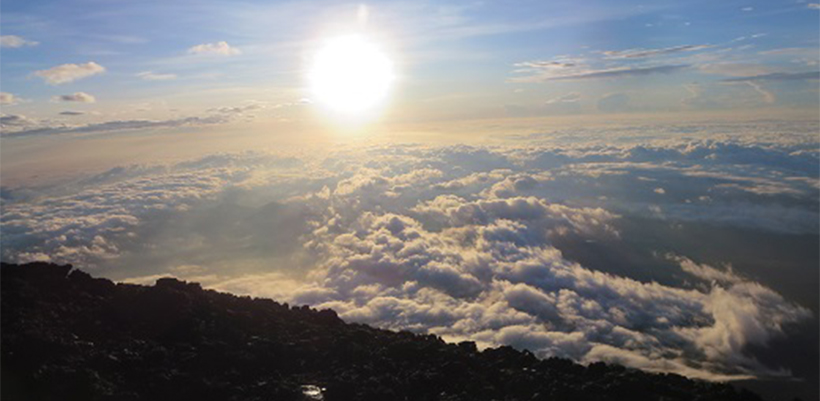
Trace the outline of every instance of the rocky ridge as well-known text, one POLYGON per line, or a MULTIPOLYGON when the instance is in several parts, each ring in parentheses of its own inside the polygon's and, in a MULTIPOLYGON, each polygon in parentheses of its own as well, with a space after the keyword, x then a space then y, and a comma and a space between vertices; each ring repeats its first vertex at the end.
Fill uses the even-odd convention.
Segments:
POLYGON ((654 374, 602 363, 583 366, 561 358, 540 360, 528 352, 502 347, 478 351, 474 343, 447 344, 436 336, 381 330, 364 325, 345 323, 331 310, 314 310, 304 306, 291 306, 266 299, 240 297, 201 288, 199 284, 164 278, 151 287, 110 282, 68 266, 34 263, 25 265, 2 264, 1 275, 2 360, 0 395, 3 400, 400 400, 578 400, 585 401, 626 400, 761 400, 755 394, 724 384, 702 382, 670 374, 654 374))

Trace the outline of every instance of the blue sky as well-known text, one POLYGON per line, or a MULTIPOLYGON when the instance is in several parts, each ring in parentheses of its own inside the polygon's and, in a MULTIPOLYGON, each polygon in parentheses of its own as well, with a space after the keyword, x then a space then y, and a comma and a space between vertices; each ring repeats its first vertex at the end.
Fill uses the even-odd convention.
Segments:
MULTIPOLYGON (((818 16, 817 4, 797 1, 655 2, 551 2, 533 1, 494 3, 396 2, 229 2, 5 1, 1 32, 7 39, 2 52, 2 90, 17 100, 6 101, 3 114, 25 116, 32 127, 49 126, 49 119, 77 125, 115 120, 156 119, 207 114, 209 109, 259 102, 274 106, 295 104, 311 96, 305 89, 305 67, 320 40, 349 32, 362 32, 379 44, 397 65, 398 76, 385 119, 393 121, 459 120, 482 118, 512 118, 571 114, 654 113, 726 110, 753 115, 758 110, 805 109, 811 112, 817 108, 818 16), (56 83, 35 74, 65 64, 85 65, 91 61, 102 68, 96 73, 56 83), (53 102, 52 97, 80 92, 92 95, 96 102, 53 102), (194 47, 225 42, 228 52, 215 51, 191 54, 194 47), (356 19, 362 6, 369 10, 366 25, 356 19)), ((291 122, 316 116, 279 107, 277 118, 291 122)))

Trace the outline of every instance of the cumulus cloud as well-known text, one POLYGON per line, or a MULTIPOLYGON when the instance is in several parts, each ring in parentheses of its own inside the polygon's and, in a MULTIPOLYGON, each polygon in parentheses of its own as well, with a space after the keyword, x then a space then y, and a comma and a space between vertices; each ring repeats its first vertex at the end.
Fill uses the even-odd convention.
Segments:
POLYGON ((31 46, 35 46, 39 44, 39 42, 27 40, 19 36, 13 35, 2 35, 0 38, 0 47, 7 48, 17 48, 31 46))
POLYGON ((94 62, 89 62, 84 64, 64 64, 49 69, 36 71, 34 75, 44 79, 44 81, 52 85, 58 85, 68 83, 95 75, 104 73, 107 70, 102 66, 94 62))
POLYGON ((84 92, 76 92, 73 94, 54 96, 51 101, 58 102, 70 102, 91 103, 95 103, 96 99, 94 96, 84 92))
POLYGON ((235 47, 231 47, 226 41, 219 41, 221 42, 200 44, 187 49, 189 54, 213 55, 228 56, 238 55, 242 52, 235 47))
MULTIPOLYGON (((557 207, 532 199, 513 199, 471 202, 456 197, 440 196, 413 209, 421 219, 433 217, 437 230, 429 231, 421 221, 404 215, 368 213, 352 221, 349 229, 340 228, 338 218, 313 233, 320 237, 307 243, 314 252, 326 254, 324 265, 312 274, 325 290, 317 292, 315 286, 293 292, 291 299, 337 309, 343 318, 393 328, 432 332, 451 340, 472 339, 483 345, 509 344, 531 350, 541 357, 557 355, 586 361, 607 360, 655 371, 669 371, 707 379, 747 378, 755 374, 779 375, 785 372, 769 369, 741 352, 749 344, 761 345, 782 332, 783 325, 805 319, 811 314, 805 309, 791 304, 769 289, 726 273, 728 287, 715 286, 704 290, 690 290, 637 281, 590 270, 563 258, 540 231, 565 225, 580 230, 596 229, 612 217, 607 212, 557 207), (684 352, 702 355, 693 359, 675 356, 682 345, 684 352), (755 306, 731 312, 735 306, 746 303, 755 306), (766 320, 768 315, 777 315, 777 323, 766 320), (748 325, 736 325, 737 320, 749 321, 748 325)), ((716 275, 716 269, 684 260, 685 271, 705 276, 716 275)))
MULTIPOLYGON (((517 221, 548 221, 539 224, 551 227, 560 225, 555 222, 562 222, 571 226, 580 231, 593 232, 597 230, 608 231, 614 231, 607 223, 616 216, 602 209, 578 208, 570 208, 564 205, 550 204, 540 199, 533 197, 515 197, 503 199, 491 199, 468 202, 458 197, 451 195, 441 195, 430 201, 422 203, 413 208, 412 211, 445 223, 450 226, 463 226, 471 224, 479 224, 483 225, 498 219, 517 221)), ((538 235, 540 230, 536 230, 533 235, 538 235)), ((529 237, 521 239, 529 241, 529 237)), ((533 238, 536 242, 540 238, 533 238)))
MULTIPOLYGON (((395 145, 364 146, 300 154, 298 158, 260 152, 212 155, 171 165, 120 166, 29 197, 24 190, 3 189, 3 259, 17 261, 44 259, 89 265, 117 278, 146 283, 166 274, 202 282, 207 287, 336 309, 344 319, 388 328, 439 334, 449 341, 473 340, 483 347, 506 344, 531 350, 540 357, 565 356, 581 362, 612 361, 643 369, 715 380, 789 375, 788 366, 770 366, 754 354, 812 316, 806 308, 754 278, 733 252, 720 252, 726 245, 763 235, 785 242, 817 234, 817 123, 756 123, 748 125, 611 126, 603 136, 599 129, 576 129, 508 138, 503 147, 395 145), (733 229, 730 239, 707 239, 719 260, 670 251, 682 248, 680 232, 692 227, 733 229), (578 254, 606 252, 599 264, 577 258, 578 254), (648 278, 636 264, 643 258, 649 260, 648 278), (647 227, 645 241, 635 232, 647 227)), ((246 112, 245 106, 212 110, 220 116, 246 112)))

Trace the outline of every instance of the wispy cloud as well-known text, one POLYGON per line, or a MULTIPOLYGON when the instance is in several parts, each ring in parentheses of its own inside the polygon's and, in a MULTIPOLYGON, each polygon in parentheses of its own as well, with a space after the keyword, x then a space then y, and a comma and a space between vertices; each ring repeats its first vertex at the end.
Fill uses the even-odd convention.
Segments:
POLYGON ((666 74, 679 71, 689 67, 688 65, 659 65, 661 66, 641 67, 628 67, 589 71, 584 73, 552 78, 554 80, 595 79, 618 78, 636 76, 642 76, 656 74, 666 74))
POLYGON ((802 72, 796 73, 782 72, 758 75, 724 79, 727 82, 739 82, 762 81, 795 81, 816 80, 820 79, 820 71, 813 71, 811 72, 802 72))
MULTIPOLYGON (((53 126, 33 128, 14 132, 4 133, 4 137, 22 137, 79 133, 91 133, 125 131, 144 129, 178 128, 178 127, 211 125, 224 123, 230 120, 222 116, 208 116, 206 117, 192 117, 162 120, 120 120, 110 121, 79 126, 53 126)), ((23 122, 16 125, 24 125, 23 122)), ((31 123, 25 125, 34 125, 31 123)))
POLYGON ((774 69, 770 66, 758 63, 730 62, 713 62, 699 65, 698 70, 703 73, 710 74, 737 77, 744 77, 757 76, 767 74, 774 72, 774 69))
POLYGON ((711 45, 683 45, 679 46, 656 49, 631 49, 616 51, 605 51, 601 52, 606 56, 607 59, 629 59, 646 58, 676 53, 696 51, 715 47, 711 45))
POLYGON ((757 54, 763 55, 772 56, 793 56, 818 57, 818 48, 802 47, 789 47, 787 48, 780 48, 761 51, 757 54))
POLYGON ((57 102, 70 102, 91 103, 95 103, 96 99, 94 96, 84 92, 75 92, 74 94, 60 95, 52 97, 52 101, 57 102))
POLYGON ((149 81, 172 80, 177 78, 177 74, 161 74, 155 73, 151 71, 139 72, 136 76, 144 80, 149 81))
POLYGON ((510 82, 535 82, 558 81, 583 80, 602 79, 612 79, 644 76, 658 74, 667 74, 677 72, 690 67, 689 65, 660 65, 656 66, 634 67, 621 67, 605 69, 561 68, 557 69, 552 68, 544 69, 533 69, 533 74, 529 76, 512 78, 510 82))
POLYGON ((0 127, 6 128, 11 127, 18 127, 30 125, 34 124, 36 122, 23 115, 2 115, 0 118, 0 127))
POLYGON ((557 97, 549 99, 544 103, 548 104, 569 103, 573 103, 577 102, 581 99, 581 95, 577 92, 570 92, 570 93, 557 97))
MULTIPOLYGON (((202 115, 167 119, 151 120, 147 119, 117 120, 98 122, 82 125, 69 125, 62 123, 45 120, 38 121, 21 116, 4 116, 3 124, 8 128, 1 135, 8 138, 70 134, 84 134, 107 133, 148 129, 167 129, 183 127, 198 127, 223 124, 242 119, 246 121, 254 116, 249 112, 268 107, 265 103, 253 102, 237 107, 224 107, 216 109, 210 109, 202 115)), ((71 101, 89 101, 80 99, 93 99, 93 96, 79 92, 72 95, 66 95, 55 98, 76 99, 71 101)), ((74 116, 85 114, 96 114, 71 111, 64 111, 59 115, 74 116)), ((272 108, 282 107, 277 105, 272 108)))
POLYGON ((514 64, 515 66, 525 69, 521 71, 526 71, 526 69, 538 69, 549 70, 553 69, 558 70, 563 69, 574 68, 584 63, 584 59, 580 58, 560 57, 553 60, 543 60, 527 61, 514 64))
POLYGON ((58 85, 89 77, 95 75, 104 73, 107 70, 102 66, 94 62, 88 62, 84 64, 64 64, 45 70, 34 71, 34 75, 44 79, 48 83, 52 85, 58 85))
POLYGON ((0 47, 7 48, 17 48, 29 46, 35 46, 39 44, 39 42, 27 40, 19 36, 13 35, 4 35, 0 37, 0 47))
POLYGON ((761 85, 756 82, 747 80, 745 81, 741 81, 747 84, 757 92, 761 95, 762 99, 765 103, 770 104, 774 103, 776 99, 773 93, 767 90, 761 85))
POLYGON ((205 54, 227 56, 240 55, 241 51, 235 47, 231 47, 228 43, 224 41, 219 41, 221 42, 200 44, 192 47, 188 49, 188 54, 205 54))

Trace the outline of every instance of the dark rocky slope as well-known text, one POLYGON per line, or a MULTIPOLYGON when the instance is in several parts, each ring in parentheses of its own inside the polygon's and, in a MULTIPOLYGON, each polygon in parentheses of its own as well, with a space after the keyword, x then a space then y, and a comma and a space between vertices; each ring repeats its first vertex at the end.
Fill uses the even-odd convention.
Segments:
POLYGON ((700 382, 673 375, 657 375, 601 363, 585 367, 564 359, 537 360, 532 354, 504 347, 477 352, 474 343, 448 344, 435 336, 387 331, 341 321, 333 311, 283 305, 267 299, 252 299, 202 289, 196 284, 161 278, 154 287, 118 284, 63 266, 38 263, 23 266, 2 264, 2 387, 2 400, 303 400, 307 399, 348 400, 757 400, 758 396, 725 385, 700 382))

